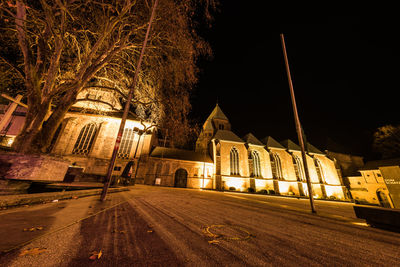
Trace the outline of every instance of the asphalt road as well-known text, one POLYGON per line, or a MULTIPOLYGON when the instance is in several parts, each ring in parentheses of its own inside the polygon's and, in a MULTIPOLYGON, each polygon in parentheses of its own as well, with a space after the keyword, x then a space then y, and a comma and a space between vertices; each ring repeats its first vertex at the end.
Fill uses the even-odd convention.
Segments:
POLYGON ((310 214, 308 200, 301 199, 187 189, 167 188, 136 185, 131 191, 113 194, 108 197, 108 201, 100 202, 97 196, 20 208, 0 212, 0 248, 3 252, 0 256, 0 266, 222 266, 400 266, 400 234, 369 227, 361 220, 355 218, 352 204, 326 201, 316 201, 317 214, 310 214), (101 258, 90 259, 92 254, 101 251, 101 258))

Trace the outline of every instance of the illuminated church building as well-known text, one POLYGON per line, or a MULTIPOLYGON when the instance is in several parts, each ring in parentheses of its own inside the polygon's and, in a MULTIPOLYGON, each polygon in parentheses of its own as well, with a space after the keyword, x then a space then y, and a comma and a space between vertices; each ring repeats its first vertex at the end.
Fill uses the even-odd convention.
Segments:
MULTIPOLYGON (((240 139, 231 129, 231 123, 217 104, 204 124, 196 143, 195 151, 163 147, 157 136, 157 130, 153 128, 146 131, 138 119, 132 116, 127 120, 113 174, 116 178, 121 175, 129 161, 134 160, 132 177, 136 177, 136 183, 152 185, 258 192, 275 194, 303 196, 308 194, 301 154, 299 146, 289 140, 279 143, 270 136, 260 140, 250 133, 240 139)), ((106 173, 119 126, 121 114, 121 106, 113 91, 90 89, 81 93, 78 97, 78 101, 67 115, 53 140, 52 154, 58 155, 70 161, 71 165, 83 167, 83 176, 78 180, 85 181, 102 181, 106 173), (89 110, 102 110, 102 116, 95 112, 89 110)), ((344 186, 342 185, 333 161, 310 144, 307 156, 308 166, 315 198, 328 198, 345 199, 344 186)))

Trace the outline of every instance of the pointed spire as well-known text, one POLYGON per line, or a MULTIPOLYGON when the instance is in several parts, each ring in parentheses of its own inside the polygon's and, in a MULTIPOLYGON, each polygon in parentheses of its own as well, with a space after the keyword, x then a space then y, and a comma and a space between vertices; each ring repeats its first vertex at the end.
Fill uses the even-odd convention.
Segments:
POLYGON ((216 119, 226 120, 229 121, 229 120, 226 116, 222 111, 218 104, 219 103, 217 103, 214 109, 211 113, 207 119, 207 120, 216 119))

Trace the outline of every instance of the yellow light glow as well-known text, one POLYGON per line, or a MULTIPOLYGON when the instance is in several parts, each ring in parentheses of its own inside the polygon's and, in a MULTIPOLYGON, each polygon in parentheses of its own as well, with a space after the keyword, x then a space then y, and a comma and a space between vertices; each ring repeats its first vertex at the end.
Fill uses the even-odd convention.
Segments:
POLYGON ((285 194, 289 192, 289 188, 290 184, 286 182, 283 182, 279 181, 279 192, 285 194))
POLYGON ((352 224, 363 226, 367 226, 368 228, 368 224, 363 222, 352 222, 352 224))
POLYGON ((342 199, 343 197, 342 188, 339 186, 330 186, 326 185, 325 188, 326 194, 328 198, 332 196, 333 196, 338 199, 342 199))
POLYGON ((236 179, 230 179, 225 181, 225 184, 228 189, 231 187, 235 187, 236 189, 237 190, 244 191, 246 183, 246 182, 241 179, 236 179))
POLYGON ((10 146, 10 148, 13 143, 15 138, 16 137, 9 137, 9 139, 7 141, 7 146, 10 146))

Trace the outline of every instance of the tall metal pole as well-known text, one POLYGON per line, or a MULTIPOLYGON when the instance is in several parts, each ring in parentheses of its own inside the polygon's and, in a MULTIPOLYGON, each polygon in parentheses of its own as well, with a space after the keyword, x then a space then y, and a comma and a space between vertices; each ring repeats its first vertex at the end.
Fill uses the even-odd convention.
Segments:
MULTIPOLYGON (((138 140, 136 148, 134 153, 133 160, 134 164, 136 160, 136 156, 140 142, 141 137, 144 133, 145 132, 140 132, 140 131, 139 129, 138 136, 138 140)), ((135 170, 135 174, 138 167, 138 161, 136 165, 135 164, 132 166, 136 167, 134 168, 135 170)), ((133 186, 135 183, 135 179, 133 179, 133 186)), ((131 181, 132 179, 132 173, 130 179, 131 181)))
POLYGON ((118 133, 114 148, 108 169, 106 178, 100 200, 103 201, 105 200, 107 193, 109 187, 111 182, 111 177, 113 170, 115 162, 125 125, 130 106, 137 80, 141 65, 148 38, 155 12, 158 1, 159 0, 155 0, 146 33, 142 48, 135 72, 131 88, 130 89, 125 106, 118 133))
POLYGON ((309 195, 311 211, 312 213, 316 213, 314 202, 313 195, 309 173, 309 172, 306 155, 305 151, 305 147, 303 137, 302 130, 298 114, 296 103, 293 86, 290 72, 288 59, 286 49, 285 43, 284 36, 283 34, 280 34, 282 45, 286 68, 291 97, 293 109, 296 128, 297 133, 299 142, 300 144, 302 157, 305 171, 305 173, 307 184, 309 195))

